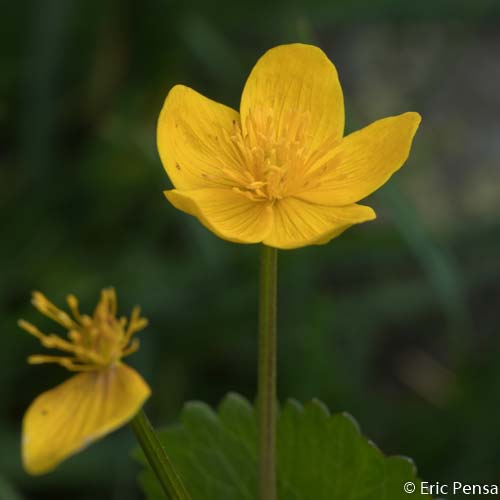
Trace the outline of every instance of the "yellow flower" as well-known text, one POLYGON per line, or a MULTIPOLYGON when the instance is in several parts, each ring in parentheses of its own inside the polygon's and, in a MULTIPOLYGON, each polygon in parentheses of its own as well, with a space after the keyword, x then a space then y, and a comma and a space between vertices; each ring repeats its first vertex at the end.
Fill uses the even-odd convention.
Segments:
POLYGON ((141 376, 133 369, 121 362, 122 358, 136 351, 140 342, 132 336, 147 325, 147 320, 140 317, 140 308, 134 308, 130 318, 116 317, 117 309, 115 289, 104 289, 92 316, 80 314, 76 297, 68 294, 67 301, 73 317, 57 307, 38 292, 33 292, 32 303, 36 309, 68 330, 67 339, 54 334, 44 334, 35 326, 23 320, 19 320, 19 326, 40 340, 43 347, 59 349, 67 354, 63 356, 35 355, 29 357, 28 362, 33 364, 56 363, 71 371, 80 372, 61 384, 37 397, 29 407, 23 419, 22 457, 26 472, 34 475, 43 474, 55 468, 60 462, 84 448, 91 443, 126 423, 136 414, 150 394, 150 389, 141 376))
POLYGON ((244 87, 239 112, 209 99, 186 86, 176 85, 168 94, 159 118, 157 133, 158 148, 163 165, 175 189, 164 192, 167 199, 177 208, 198 218, 202 224, 221 238, 238 243, 263 243, 273 247, 287 249, 326 243, 354 224, 375 219, 373 209, 356 203, 380 187, 407 159, 413 137, 421 119, 418 113, 410 112, 379 120, 360 130, 344 137, 344 110, 343 95, 335 67, 318 47, 300 44, 277 46, 268 51, 255 65, 244 87))

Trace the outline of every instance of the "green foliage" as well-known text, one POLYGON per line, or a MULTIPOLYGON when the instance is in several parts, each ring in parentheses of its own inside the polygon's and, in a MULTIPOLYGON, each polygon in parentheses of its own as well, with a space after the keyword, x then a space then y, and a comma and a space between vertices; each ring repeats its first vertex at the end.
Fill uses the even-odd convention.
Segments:
POLYGON ((23 500, 23 498, 14 488, 4 477, 0 475, 0 500, 23 500))
MULTIPOLYGON (((281 500, 329 500, 355 498, 359 500, 394 500, 407 498, 402 486, 408 481, 418 482, 413 464, 404 457, 385 457, 372 443, 362 436, 356 422, 347 414, 331 415, 321 402, 314 400, 303 407, 292 399, 283 406, 278 418, 278 495, 281 500)), ((257 423, 254 408, 240 395, 229 394, 220 405, 217 413, 204 403, 196 402, 187 403, 182 413, 180 425, 161 431, 160 438, 194 500, 251 500, 257 498, 257 423)), ((147 468, 140 474, 140 481, 149 500, 160 500, 164 497, 151 470, 147 468)))

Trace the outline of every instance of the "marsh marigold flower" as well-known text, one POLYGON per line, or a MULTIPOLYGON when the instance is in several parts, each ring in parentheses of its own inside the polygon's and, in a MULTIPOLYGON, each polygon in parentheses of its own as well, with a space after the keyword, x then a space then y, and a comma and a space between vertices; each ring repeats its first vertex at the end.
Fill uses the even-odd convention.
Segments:
POLYGON ((23 419, 22 456, 25 470, 32 474, 42 474, 53 469, 62 461, 127 422, 136 414, 150 394, 150 389, 141 376, 120 360, 139 349, 139 341, 132 336, 147 325, 147 319, 140 317, 140 308, 134 308, 129 320, 124 317, 117 318, 117 303, 114 289, 104 289, 92 316, 80 314, 77 298, 70 294, 66 299, 72 315, 61 310, 38 292, 33 293, 32 302, 36 309, 67 329, 67 340, 55 334, 44 334, 35 326, 23 320, 19 320, 19 326, 37 338, 44 347, 62 350, 66 355, 34 355, 27 358, 31 364, 56 363, 77 374, 58 386, 38 396, 29 407, 23 419))
POLYGON ((342 91, 335 67, 320 49, 311 45, 293 44, 275 47, 267 52, 255 65, 244 87, 239 112, 209 99, 185 86, 177 85, 170 90, 159 117, 157 139, 160 157, 174 188, 165 192, 167 199, 177 208, 198 218, 201 223, 221 238, 238 243, 263 243, 273 247, 287 249, 326 243, 354 224, 374 219, 376 215, 371 208, 357 203, 384 184, 408 157, 412 140, 420 121, 419 113, 409 112, 379 120, 360 130, 344 137, 344 107, 342 91))

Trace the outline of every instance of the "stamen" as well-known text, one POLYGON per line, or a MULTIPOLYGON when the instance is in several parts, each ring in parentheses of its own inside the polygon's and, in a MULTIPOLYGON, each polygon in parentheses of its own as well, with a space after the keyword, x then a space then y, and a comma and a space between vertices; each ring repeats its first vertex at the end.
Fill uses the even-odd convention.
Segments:
POLYGON ((139 349, 140 345, 140 341, 138 339, 134 339, 130 345, 129 347, 122 351, 122 357, 125 357, 135 352, 139 349))
POLYGON ((60 356, 38 355, 32 355, 28 357, 28 363, 31 364, 57 363, 70 361, 74 361, 77 359, 73 358, 60 356))
POLYGON ((147 326, 148 320, 140 317, 140 307, 135 306, 132 311, 129 324, 126 332, 123 339, 122 345, 125 346, 129 345, 130 340, 134 334, 143 329, 147 326))
POLYGON ((41 292, 35 291, 32 295, 32 303, 40 312, 68 329, 74 326, 73 320, 63 311, 58 308, 45 297, 41 292))
POLYGON ((54 334, 47 335, 42 333, 39 329, 30 323, 22 319, 18 321, 18 326, 37 338, 38 338, 43 346, 49 348, 55 348, 60 350, 74 353, 76 348, 74 344, 66 341, 60 337, 54 334))
POLYGON ((74 317, 81 323, 82 321, 82 317, 79 311, 79 302, 77 298, 72 294, 67 295, 67 300, 68 306, 69 306, 74 317))
POLYGON ((108 291, 109 312, 112 317, 115 317, 117 312, 117 303, 116 292, 114 288, 110 288, 106 291, 108 291))
POLYGON ((76 359, 73 358, 54 356, 37 355, 33 355, 28 357, 28 364, 40 364, 53 363, 58 364, 71 371, 95 371, 99 369, 99 365, 95 365, 81 364, 75 363, 76 359))
POLYGON ((140 317, 140 307, 134 307, 129 321, 124 317, 116 318, 117 308, 116 292, 113 288, 102 290, 100 299, 94 310, 92 317, 80 313, 77 298, 71 294, 67 296, 67 302, 74 319, 51 303, 39 292, 33 293, 33 303, 38 310, 52 319, 66 327, 68 331, 66 340, 55 334, 45 334, 32 324, 24 320, 19 320, 18 325, 30 334, 37 338, 44 347, 58 349, 72 356, 64 356, 37 355, 29 357, 29 362, 34 364, 47 363, 56 363, 72 371, 85 371, 101 369, 120 360, 124 356, 130 355, 139 348, 139 342, 135 340, 131 341, 133 335, 147 326, 147 319, 140 317))
POLYGON ((221 128, 219 146, 223 152, 222 165, 217 173, 201 173, 206 181, 228 188, 243 195, 253 202, 270 202, 295 195, 306 189, 317 186, 322 173, 327 175, 329 170, 333 170, 338 162, 338 146, 340 140, 335 136, 328 137, 322 143, 311 148, 314 139, 311 129, 311 112, 298 112, 294 110, 278 110, 264 107, 251 110, 243 121, 233 121, 232 130, 221 128))
POLYGON ((281 111, 279 115, 271 108, 255 109, 249 113, 242 127, 238 122, 234 124, 232 134, 223 134, 227 144, 229 138, 231 152, 242 164, 222 167, 220 178, 213 178, 214 182, 230 185, 233 190, 244 195, 253 201, 273 201, 288 196, 292 196, 304 188, 305 183, 311 183, 311 178, 334 156, 332 151, 336 149, 337 139, 333 138, 327 140, 313 151, 306 149, 312 138, 308 132, 311 123, 310 112, 281 111))

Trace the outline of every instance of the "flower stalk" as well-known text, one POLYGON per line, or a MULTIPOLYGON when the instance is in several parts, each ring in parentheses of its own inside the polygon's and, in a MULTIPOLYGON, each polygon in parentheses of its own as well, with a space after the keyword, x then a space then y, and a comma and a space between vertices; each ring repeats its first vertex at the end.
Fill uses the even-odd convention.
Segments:
POLYGON ((258 409, 259 431, 259 482, 260 500, 276 500, 276 418, 277 396, 276 392, 277 352, 277 330, 276 326, 277 310, 277 249, 263 245, 261 249, 259 289, 259 342, 258 365, 258 409))
POLYGON ((131 425, 137 440, 141 447, 150 465, 168 498, 171 500, 191 500, 191 498, 159 440, 157 435, 148 418, 142 408, 131 421, 131 425))

